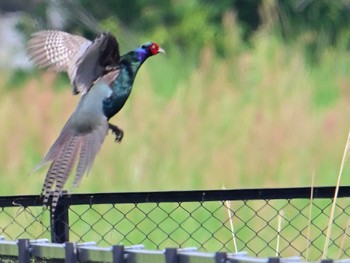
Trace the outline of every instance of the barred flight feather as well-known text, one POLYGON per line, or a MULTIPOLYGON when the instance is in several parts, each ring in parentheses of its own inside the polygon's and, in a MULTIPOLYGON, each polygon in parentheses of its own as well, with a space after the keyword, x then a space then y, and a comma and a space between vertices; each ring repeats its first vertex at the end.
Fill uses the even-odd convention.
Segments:
POLYGON ((36 65, 43 68, 48 67, 53 69, 57 71, 68 71, 70 64, 74 64, 79 57, 92 42, 82 37, 70 34, 65 32, 52 30, 48 30, 46 31, 42 31, 32 34, 31 38, 28 42, 27 48, 29 55, 36 65))

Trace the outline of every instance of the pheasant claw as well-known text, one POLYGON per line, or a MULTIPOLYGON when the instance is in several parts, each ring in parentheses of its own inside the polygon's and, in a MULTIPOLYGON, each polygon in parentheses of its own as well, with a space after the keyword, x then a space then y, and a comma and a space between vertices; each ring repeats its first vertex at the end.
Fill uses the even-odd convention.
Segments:
POLYGON ((110 128, 112 132, 115 136, 115 142, 121 143, 119 142, 121 142, 124 135, 124 134, 123 130, 122 130, 116 126, 112 124, 109 123, 108 126, 109 124, 109 130, 110 128))

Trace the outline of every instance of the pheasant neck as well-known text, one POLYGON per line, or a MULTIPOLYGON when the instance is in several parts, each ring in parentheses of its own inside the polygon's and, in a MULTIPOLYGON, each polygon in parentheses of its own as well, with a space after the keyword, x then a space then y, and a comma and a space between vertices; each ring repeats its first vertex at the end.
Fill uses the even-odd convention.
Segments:
POLYGON ((134 52, 131 52, 122 57, 120 64, 120 70, 119 74, 115 80, 111 84, 112 94, 109 98, 105 99, 103 105, 103 109, 105 114, 108 119, 114 116, 123 107, 131 92, 134 80, 138 70, 143 62, 138 59, 134 52))

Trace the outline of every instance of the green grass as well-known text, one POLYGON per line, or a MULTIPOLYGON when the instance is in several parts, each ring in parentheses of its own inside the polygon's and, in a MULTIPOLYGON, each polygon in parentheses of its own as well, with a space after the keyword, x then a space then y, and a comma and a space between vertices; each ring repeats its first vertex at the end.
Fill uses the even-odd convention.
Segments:
MULTIPOLYGON (((287 46, 275 36, 261 32, 254 39, 250 48, 238 48, 226 57, 219 59, 210 47, 202 49, 198 66, 189 72, 192 66, 179 67, 179 59, 175 53, 155 57, 146 62, 137 77, 131 97, 124 108, 112 121, 124 128, 125 138, 121 144, 113 143, 113 136, 108 136, 96 160, 90 175, 83 180, 78 192, 135 191, 213 188, 221 188, 224 184, 227 188, 258 187, 282 187, 310 185, 312 172, 316 174, 315 185, 334 185, 349 126, 348 122, 350 111, 350 82, 345 72, 350 65, 346 51, 328 48, 319 59, 319 63, 311 66, 306 63, 302 41, 287 46)), ((79 97, 71 95, 69 83, 54 75, 43 72, 41 76, 28 77, 21 87, 0 92, 0 120, 2 124, 0 140, 3 150, 0 154, 1 174, 0 183, 6 183, 9 187, 0 189, 1 194, 33 194, 39 192, 45 169, 29 177, 32 170, 51 145, 65 122, 77 104, 79 97), (56 85, 67 88, 54 89, 56 85)), ((350 178, 345 175, 342 184, 349 184, 350 178)), ((5 80, 3 85, 10 85, 5 80)))
MULTIPOLYGON (((343 150, 350 125, 350 79, 347 72, 350 67, 349 53, 341 48, 327 48, 321 54, 317 63, 310 65, 305 56, 305 44, 302 39, 286 45, 274 34, 263 29, 254 36, 250 47, 243 46, 237 34, 238 28, 227 27, 227 45, 230 49, 225 58, 218 58, 210 45, 201 50, 198 65, 191 60, 187 61, 175 51, 168 52, 166 56, 153 57, 144 64, 137 77, 131 97, 121 112, 111 121, 124 129, 125 136, 121 144, 115 144, 112 135, 107 137, 89 175, 85 177, 76 192, 105 192, 204 189, 236 188, 259 187, 289 187, 310 185, 312 174, 316 174, 314 186, 335 185, 343 150)), ((39 194, 44 177, 45 168, 34 174, 30 174, 58 135, 65 122, 76 106, 80 97, 71 95, 69 83, 55 74, 43 73, 27 77, 26 81, 8 82, 4 76, 0 84, 0 144, 2 148, 0 155, 0 185, 7 186, 0 188, 0 195, 39 194)), ((348 164, 346 165, 341 185, 349 185, 350 181, 348 164)), ((276 235, 271 235, 271 244, 275 243, 276 235)), ((321 248, 324 240, 317 239, 321 248)), ((94 239, 93 234, 87 234, 89 239, 94 239)))

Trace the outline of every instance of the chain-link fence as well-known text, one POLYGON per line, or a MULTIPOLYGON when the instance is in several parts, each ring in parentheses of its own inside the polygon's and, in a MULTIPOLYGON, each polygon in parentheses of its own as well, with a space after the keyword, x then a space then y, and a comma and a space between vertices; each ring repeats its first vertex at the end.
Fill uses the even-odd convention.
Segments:
MULTIPOLYGON (((311 261, 321 258, 324 247, 334 193, 334 187, 313 188, 314 196, 310 198, 311 188, 197 191, 105 194, 79 194, 68 196, 62 196, 55 219, 54 228, 50 227, 50 213, 41 207, 40 197, 34 196, 0 197, 0 235, 12 240, 23 238, 35 239, 52 237, 54 241, 66 241, 82 242, 95 241, 100 245, 111 245, 120 244, 125 245, 144 244, 147 248, 161 249, 171 247, 195 247, 207 251, 246 251, 249 255, 263 257, 276 257, 301 256, 311 261)), ((337 200, 327 256, 336 259, 350 257, 350 239, 348 230, 350 222, 350 187, 341 187, 337 200)))

